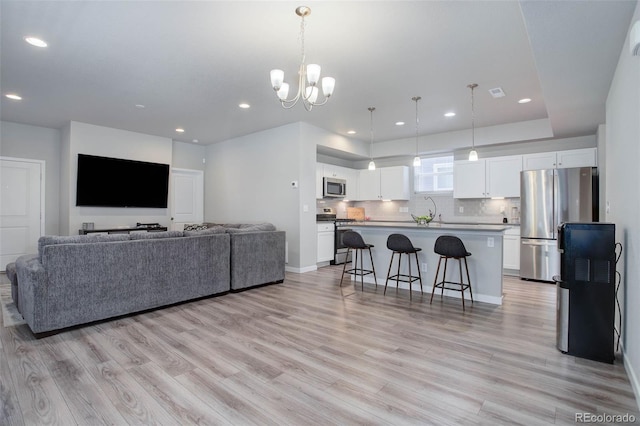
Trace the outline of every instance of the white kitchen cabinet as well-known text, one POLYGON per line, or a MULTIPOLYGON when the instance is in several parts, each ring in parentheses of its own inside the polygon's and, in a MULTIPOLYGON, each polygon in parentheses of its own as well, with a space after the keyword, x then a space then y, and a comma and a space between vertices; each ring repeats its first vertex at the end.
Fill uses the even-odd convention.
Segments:
POLYGON ((317 263, 331 261, 334 257, 334 241, 335 243, 334 234, 335 229, 334 227, 334 223, 331 222, 327 223, 317 223, 317 263))
POLYGON ((506 229, 503 239, 503 268, 513 273, 518 272, 520 268, 520 227, 513 227, 507 230, 506 229))
POLYGON ((597 166, 597 148, 586 148, 580 149, 529 154, 523 155, 523 170, 532 170, 562 168, 585 167, 593 167, 597 166))
POLYGON ((324 169, 324 165, 321 163, 316 163, 316 198, 318 199, 322 199, 323 197, 323 185, 324 169))
POLYGON ((486 197, 520 197, 520 173, 522 170, 522 156, 506 156, 502 157, 486 158, 486 173, 485 177, 486 185, 486 197))
POLYGON ((470 161, 466 160, 454 162, 454 183, 453 198, 486 198, 486 193, 485 176, 486 160, 481 159, 476 161, 470 161))
POLYGON ((479 198, 502 197, 520 197, 520 173, 522 169, 522 156, 505 156, 470 161, 466 160, 454 162, 454 198, 479 198))
POLYGON ((523 170, 530 170, 553 169, 556 167, 556 152, 545 152, 541 153, 528 154, 523 155, 523 170))
POLYGON ((557 158, 557 168, 589 167, 593 167, 597 166, 597 152, 596 148, 586 148, 588 149, 583 149, 560 151, 556 152, 557 158))
POLYGON ((378 168, 373 171, 367 169, 359 171, 358 182, 358 200, 410 200, 409 179, 409 168, 406 166, 396 166, 394 167, 388 167, 378 168))

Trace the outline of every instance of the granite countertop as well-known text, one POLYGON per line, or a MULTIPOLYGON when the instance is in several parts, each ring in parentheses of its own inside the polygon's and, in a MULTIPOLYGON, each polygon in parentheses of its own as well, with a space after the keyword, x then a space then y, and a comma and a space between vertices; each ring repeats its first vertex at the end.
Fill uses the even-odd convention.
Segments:
POLYGON ((353 227, 391 227, 410 228, 424 230, 440 230, 444 229, 457 230, 480 231, 504 231, 511 228, 511 224, 496 224, 474 223, 452 223, 432 222, 428 225, 419 225, 412 221, 366 221, 362 222, 353 222, 344 224, 344 226, 353 227))

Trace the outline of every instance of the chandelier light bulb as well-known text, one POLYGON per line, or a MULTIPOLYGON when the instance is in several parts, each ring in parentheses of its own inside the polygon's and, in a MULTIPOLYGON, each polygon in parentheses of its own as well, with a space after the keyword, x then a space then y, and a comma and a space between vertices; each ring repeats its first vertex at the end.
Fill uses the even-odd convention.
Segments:
POLYGON ((377 170, 376 169, 375 163, 372 159, 369 163, 368 168, 368 170, 373 171, 377 170))
POLYGON ((421 165, 421 160, 419 156, 415 156, 413 160, 413 166, 416 167, 420 167, 421 165))
POLYGON ((472 149, 469 154, 469 161, 478 161, 478 155, 476 150, 474 149, 472 149))

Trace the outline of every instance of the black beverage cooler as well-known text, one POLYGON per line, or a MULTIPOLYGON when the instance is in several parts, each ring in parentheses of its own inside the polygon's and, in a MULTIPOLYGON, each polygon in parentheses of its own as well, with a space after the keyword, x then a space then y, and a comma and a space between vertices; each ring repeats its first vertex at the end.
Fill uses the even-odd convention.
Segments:
POLYGON ((564 223, 559 226, 558 247, 561 254, 560 276, 555 278, 557 289, 557 347, 562 352, 579 357, 610 363, 614 361, 615 282, 616 255, 615 250, 615 225, 610 223, 564 223))

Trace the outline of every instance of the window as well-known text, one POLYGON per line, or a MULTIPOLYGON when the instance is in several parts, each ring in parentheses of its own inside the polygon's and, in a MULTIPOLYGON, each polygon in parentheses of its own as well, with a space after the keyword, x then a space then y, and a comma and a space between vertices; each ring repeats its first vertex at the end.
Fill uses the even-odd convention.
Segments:
POLYGON ((421 158, 421 167, 414 167, 414 192, 438 192, 453 191, 453 155, 439 157, 421 158))

